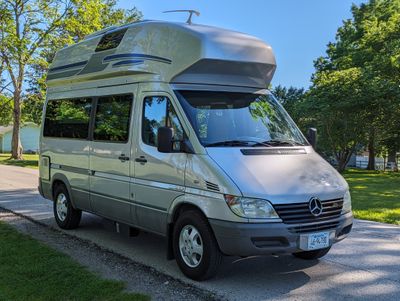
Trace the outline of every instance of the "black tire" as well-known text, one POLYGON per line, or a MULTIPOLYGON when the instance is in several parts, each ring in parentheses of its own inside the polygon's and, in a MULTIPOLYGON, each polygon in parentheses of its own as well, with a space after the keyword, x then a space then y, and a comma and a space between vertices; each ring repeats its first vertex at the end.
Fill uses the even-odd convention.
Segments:
POLYGON ((194 280, 200 281, 212 278, 217 272, 223 257, 213 233, 213 232, 206 219, 202 214, 195 210, 190 210, 182 213, 175 224, 173 232, 173 252, 178 265, 182 272, 188 277, 194 280), (181 232, 186 226, 195 228, 199 234, 203 248, 203 253, 196 267, 192 267, 186 263, 181 253, 179 242, 181 232))
POLYGON ((309 251, 305 251, 294 253, 292 254, 296 257, 307 260, 313 260, 318 259, 324 256, 330 251, 331 247, 326 248, 317 250, 309 251))
POLYGON ((59 227, 63 229, 74 229, 78 227, 82 216, 82 211, 73 208, 70 197, 68 191, 64 185, 57 185, 54 190, 53 211, 55 219, 59 227), (57 212, 57 203, 58 198, 62 198, 63 195, 65 198, 66 215, 60 216, 57 212))

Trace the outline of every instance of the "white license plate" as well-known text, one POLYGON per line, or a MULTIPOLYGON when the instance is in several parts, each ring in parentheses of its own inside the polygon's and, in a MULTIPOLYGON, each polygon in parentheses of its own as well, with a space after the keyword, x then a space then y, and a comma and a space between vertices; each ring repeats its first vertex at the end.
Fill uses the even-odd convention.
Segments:
POLYGON ((315 233, 304 235, 302 235, 301 240, 304 240, 302 241, 307 243, 303 245, 303 250, 306 244, 306 250, 315 250, 324 248, 329 247, 330 243, 330 233, 328 232, 318 232, 320 233, 315 233))

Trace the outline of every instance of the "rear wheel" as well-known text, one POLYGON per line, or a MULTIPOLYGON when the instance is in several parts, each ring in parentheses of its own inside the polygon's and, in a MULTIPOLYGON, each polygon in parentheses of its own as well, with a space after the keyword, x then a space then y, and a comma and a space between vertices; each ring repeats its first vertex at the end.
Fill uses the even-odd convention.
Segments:
POLYGON ((309 251, 305 251, 294 253, 292 254, 296 257, 307 260, 313 260, 318 259, 326 255, 329 251, 331 247, 326 248, 317 250, 309 251))
POLYGON ((54 193, 54 197, 53 208, 55 219, 59 227, 63 229, 73 229, 78 227, 81 219, 82 211, 73 208, 70 197, 66 188, 64 185, 59 185, 55 187, 54 193))
POLYGON ((202 214, 194 210, 190 210, 185 212, 179 216, 174 228, 173 239, 173 251, 178 265, 183 273, 188 277, 195 280, 207 280, 215 275, 222 260, 222 255, 219 249, 217 242, 211 229, 207 221, 202 214))

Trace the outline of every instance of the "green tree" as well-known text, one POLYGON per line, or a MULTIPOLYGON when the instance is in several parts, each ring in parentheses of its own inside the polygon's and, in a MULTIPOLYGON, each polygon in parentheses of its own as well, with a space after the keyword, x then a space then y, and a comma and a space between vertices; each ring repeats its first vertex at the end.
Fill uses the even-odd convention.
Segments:
POLYGON ((364 127, 365 117, 362 110, 362 106, 365 96, 364 82, 361 76, 361 71, 356 68, 351 68, 346 70, 320 72, 316 74, 313 80, 313 86, 308 95, 307 101, 303 103, 302 110, 312 116, 309 121, 311 125, 319 128, 319 151, 328 155, 334 155, 338 164, 338 171, 343 172, 351 156, 354 152, 359 144, 364 141, 365 131, 364 127))
POLYGON ((69 43, 75 42, 81 39, 87 34, 107 26, 136 20, 142 16, 136 9, 124 10, 115 8, 116 0, 2 0, 0 4, 0 61, 4 63, 4 68, 11 83, 10 87, 12 91, 13 103, 13 119, 12 158, 21 159, 22 155, 22 149, 20 141, 21 108, 25 89, 24 85, 28 79, 33 87, 33 94, 28 99, 35 102, 43 101, 43 90, 44 74, 57 49, 69 43))
POLYGON ((286 110, 291 116, 296 123, 299 122, 302 117, 304 117, 303 113, 300 109, 301 104, 304 100, 306 96, 305 89, 303 88, 299 88, 291 87, 287 88, 280 85, 278 85, 271 90, 272 93, 283 106, 286 110))
POLYGON ((10 99, 9 94, 9 89, 5 79, 4 79, 3 75, 5 68, 5 64, 3 60, 2 60, 0 55, 0 126, 5 126, 9 125, 12 120, 12 99, 10 99))
POLYGON ((12 157, 16 159, 21 159, 22 155, 22 149, 20 141, 21 103, 22 99, 23 87, 27 69, 37 58, 37 52, 48 43, 50 36, 56 32, 62 21, 68 14, 72 6, 71 2, 53 1, 47 1, 43 0, 39 1, 5 0, 0 3, 0 56, 5 65, 6 72, 12 83, 13 105, 13 124, 12 147, 12 157))
POLYGON ((0 95, 0 126, 7 126, 11 123, 12 119, 12 109, 13 111, 12 104, 12 98, 5 96, 7 95, 1 94, 0 95))
POLYGON ((353 142, 367 144, 370 155, 368 169, 375 169, 375 150, 377 146, 385 141, 391 141, 391 145, 396 145, 393 140, 398 141, 400 125, 397 121, 400 104, 400 0, 372 0, 359 6, 353 5, 352 10, 353 18, 345 21, 342 26, 338 29, 335 42, 328 45, 327 56, 316 60, 315 65, 316 71, 313 77, 312 95, 320 95, 326 99, 316 99, 317 103, 324 102, 328 99, 336 103, 334 109, 344 113, 344 109, 350 109, 355 110, 342 116, 342 118, 352 118, 344 121, 347 125, 361 126, 362 132, 352 127, 347 127, 347 130, 353 130, 356 135, 353 142), (344 86, 337 86, 338 90, 329 89, 334 82, 340 82, 344 86), (353 102, 357 106, 349 106, 349 101, 353 102))
MULTIPOLYGON (((315 100, 311 97, 310 92, 305 90, 304 88, 299 88, 291 87, 287 88, 279 85, 279 86, 274 87, 271 91, 277 99, 284 107, 294 121, 303 133, 307 136, 308 129, 311 127, 317 127, 316 119, 314 115, 315 111, 313 108, 313 104, 315 100)), ((332 156, 332 152, 322 148, 319 145, 320 152, 328 153, 332 156)))

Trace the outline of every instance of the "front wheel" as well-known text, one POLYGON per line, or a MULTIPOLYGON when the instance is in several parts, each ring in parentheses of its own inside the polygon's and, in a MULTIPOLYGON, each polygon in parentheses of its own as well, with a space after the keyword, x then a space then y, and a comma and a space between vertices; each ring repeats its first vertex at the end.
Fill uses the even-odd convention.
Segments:
POLYGON ((73 229, 78 227, 81 219, 82 211, 73 208, 70 197, 66 188, 64 185, 57 185, 54 191, 54 197, 53 208, 55 219, 59 227, 63 229, 73 229))
POLYGON ((222 256, 212 230, 203 215, 196 211, 191 210, 185 212, 179 216, 174 228, 173 239, 173 251, 178 265, 182 272, 188 277, 194 280, 207 280, 215 275, 222 260, 222 256))
POLYGON ((307 260, 313 260, 318 259, 326 255, 329 251, 331 247, 326 248, 317 250, 309 251, 305 251, 294 253, 292 254, 296 257, 307 260))

